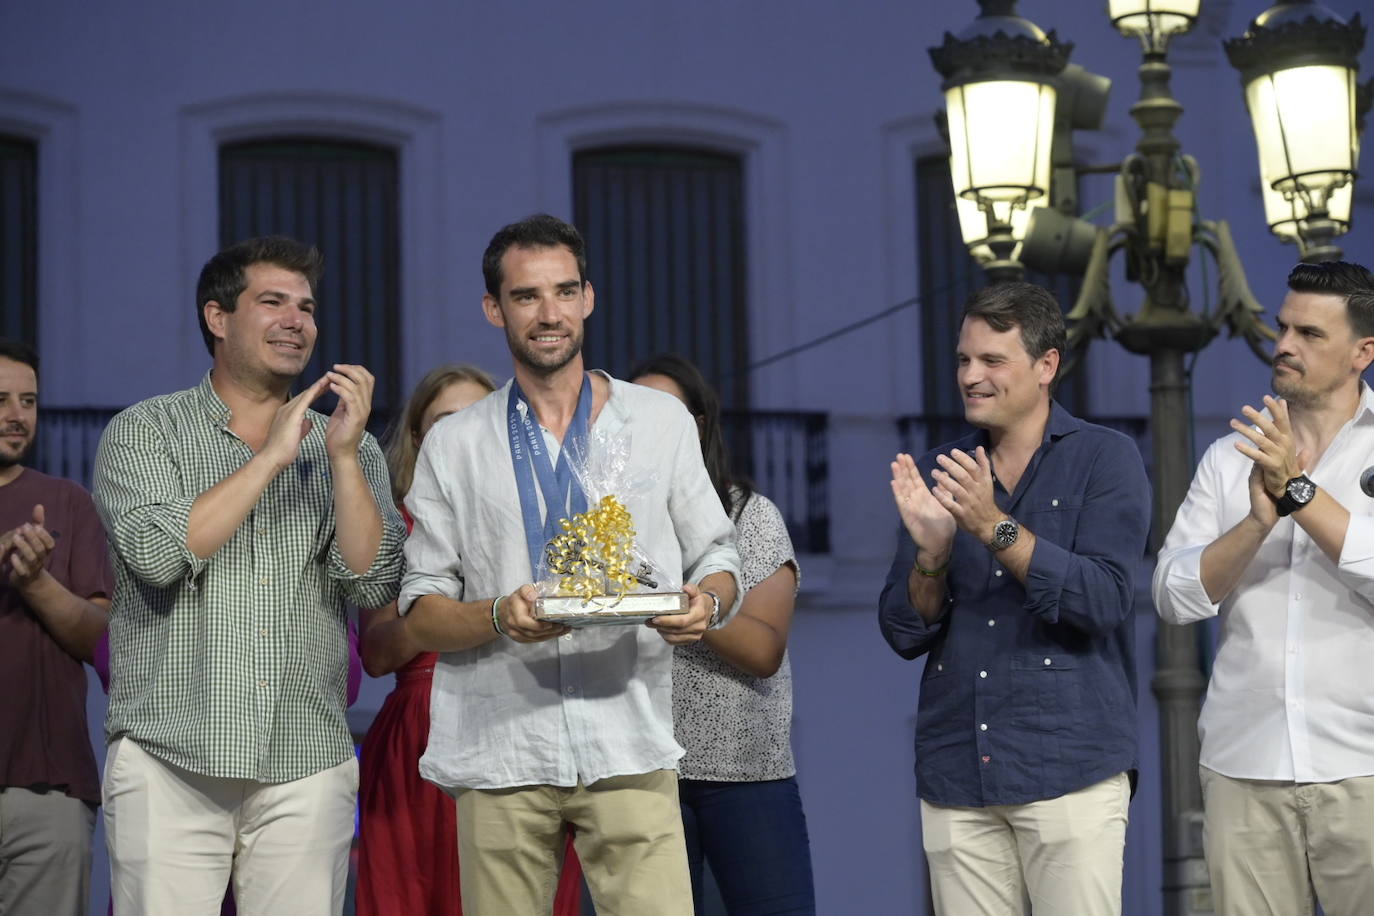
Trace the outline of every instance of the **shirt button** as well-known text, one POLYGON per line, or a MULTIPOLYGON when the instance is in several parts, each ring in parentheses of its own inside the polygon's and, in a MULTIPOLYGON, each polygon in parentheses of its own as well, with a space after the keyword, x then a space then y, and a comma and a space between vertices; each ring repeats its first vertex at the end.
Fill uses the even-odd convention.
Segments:
POLYGON ((567 633, 561 638, 565 641, 571 641, 573 637, 572 633, 567 633))
POLYGON ((994 575, 1000 578, 1003 574, 1003 570, 999 569, 995 571, 994 575))
POLYGON ((269 584, 270 578, 264 575, 260 580, 260 585, 265 586, 269 584))
POLYGON ((264 627, 260 629, 260 635, 266 637, 269 632, 268 628, 264 627))
POLYGON ((941 663, 937 663, 937 671, 942 671, 943 669, 943 664, 941 663))
POLYGON ((268 530, 264 527, 258 527, 255 532, 259 535, 265 535, 268 530))
POLYGON ((572 695, 576 692, 576 688, 570 685, 565 688, 565 693, 568 695, 572 695))
POLYGON ((1302 594, 1300 593, 1295 593, 1294 595, 1294 599, 1297 600, 1301 600, 1302 598, 1302 594))
POLYGON ((1052 499, 1051 504, 1053 507, 1057 507, 1059 505, 1059 501, 1056 497, 1056 499, 1052 499))
POLYGON ((979 677, 984 679, 988 676, 986 671, 984 670, 979 672, 979 677))
POLYGON ((986 731, 988 730, 988 726, 986 723, 982 723, 979 727, 981 731, 986 731))
POLYGON ((1052 663, 1052 659, 1047 657, 1048 658, 1044 658, 1043 663, 1046 666, 1050 666, 1052 663))
POLYGON ((259 680, 258 686, 264 688, 266 687, 268 682, 264 679, 265 680, 259 680))
POLYGON ((987 623, 988 627, 994 627, 995 625, 995 620, 993 619, 989 619, 987 623))

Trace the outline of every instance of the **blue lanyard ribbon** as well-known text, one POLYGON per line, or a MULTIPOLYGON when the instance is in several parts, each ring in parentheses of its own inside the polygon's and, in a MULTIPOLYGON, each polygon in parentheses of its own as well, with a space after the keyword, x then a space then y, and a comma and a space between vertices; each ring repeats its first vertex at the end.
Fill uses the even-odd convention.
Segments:
POLYGON ((569 455, 570 451, 579 452, 586 447, 593 396, 589 376, 585 375, 572 421, 566 432, 556 465, 550 459, 546 443, 533 411, 517 382, 512 381, 508 402, 508 438, 520 503, 531 567, 531 579, 538 575, 546 545, 561 533, 560 520, 587 511, 587 498, 572 471, 569 455), (543 494, 546 510, 541 518, 539 493, 543 494))

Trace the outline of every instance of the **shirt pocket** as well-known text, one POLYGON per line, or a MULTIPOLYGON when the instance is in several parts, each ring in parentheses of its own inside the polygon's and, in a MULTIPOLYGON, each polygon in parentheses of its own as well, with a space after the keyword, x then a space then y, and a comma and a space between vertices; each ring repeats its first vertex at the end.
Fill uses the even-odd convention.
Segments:
POLYGON ((1071 727, 1084 709, 1082 674, 1078 657, 1050 650, 1042 654, 1023 653, 1012 657, 1010 664, 1012 709, 1017 722, 1026 728, 1043 733, 1054 733, 1071 727))
POLYGON ((1082 493, 1043 496, 1032 501, 1023 502, 1016 512, 1017 520, 1037 536, 1069 550, 1074 548, 1079 520, 1084 504, 1082 493))
POLYGON ((959 689, 960 685, 956 681, 957 666, 940 658, 942 652, 928 658, 921 682, 921 701, 918 706, 917 725, 918 731, 925 733, 929 729, 948 730, 950 723, 966 719, 970 714, 968 693, 959 689))

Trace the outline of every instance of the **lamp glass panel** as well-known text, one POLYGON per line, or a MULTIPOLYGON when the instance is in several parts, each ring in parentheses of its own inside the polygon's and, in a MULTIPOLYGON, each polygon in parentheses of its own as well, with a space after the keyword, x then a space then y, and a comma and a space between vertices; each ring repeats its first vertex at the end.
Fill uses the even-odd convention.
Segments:
POLYGON ((1264 185, 1282 190, 1297 188, 1320 190, 1347 179, 1354 170, 1358 155, 1358 141, 1354 128, 1354 72, 1340 66, 1320 65, 1286 69, 1256 77, 1245 89, 1259 152, 1261 179, 1264 185))
MULTIPOLYGON (((1295 241, 1300 233, 1301 224, 1308 218, 1308 209, 1302 195, 1296 194, 1290 198, 1265 184, 1261 184, 1266 222, 1274 234, 1283 240, 1295 241)), ((1335 223, 1337 236, 1349 231, 1353 199, 1354 182, 1350 181, 1333 191, 1327 203, 1329 218, 1335 223)))
MULTIPOLYGON (((974 200, 956 196, 955 201, 963 241, 975 259, 981 263, 993 259, 993 253, 986 243, 989 233, 986 215, 974 200)), ((1027 203, 1025 207, 1013 207, 1010 214, 1011 233, 1017 243, 1011 256, 1014 260, 1018 257, 1028 226, 1032 209, 1046 204, 1048 198, 1043 196, 1027 203)), ((998 207, 999 216, 1003 210, 998 207)))
POLYGON ((1023 201, 1043 196, 1048 188, 1050 172, 1050 151, 1053 135, 1055 89, 1047 84, 1011 80, 970 83, 954 87, 945 92, 951 144, 951 168, 956 195, 999 202, 1023 201))
POLYGON ((1121 33, 1130 36, 1155 34, 1162 35, 1188 31, 1198 15, 1201 0, 1108 0, 1108 10, 1110 18, 1121 33))

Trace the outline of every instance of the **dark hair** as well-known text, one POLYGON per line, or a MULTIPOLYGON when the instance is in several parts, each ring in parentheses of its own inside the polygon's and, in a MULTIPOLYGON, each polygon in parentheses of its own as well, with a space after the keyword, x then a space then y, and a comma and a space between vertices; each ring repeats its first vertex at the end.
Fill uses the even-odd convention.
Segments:
POLYGON ((1374 336, 1374 274, 1361 265, 1343 261, 1300 263, 1293 268, 1286 281, 1291 291, 1340 296, 1346 299, 1347 318, 1356 337, 1361 338, 1374 336))
POLYGON ((36 378, 39 373, 39 360, 36 350, 28 344, 17 340, 6 338, 0 338, 0 358, 10 359, 15 362, 27 365, 33 370, 36 378))
POLYGON ((662 375, 674 381, 682 391, 689 411, 698 423, 703 459, 707 472, 727 514, 742 508, 756 490, 751 480, 733 470, 722 430, 720 405, 718 395, 693 363, 677 354, 661 354, 641 363, 630 372, 628 377, 633 381, 647 375, 662 375), (731 499, 731 489, 740 490, 740 498, 736 506, 731 499))
POLYGON ((420 425, 425 412, 444 389, 457 382, 470 381, 491 392, 496 389, 496 383, 489 374, 477 367, 465 364, 449 364, 432 369, 418 382, 401 413, 387 432, 385 444, 385 454, 390 475, 394 503, 401 504, 412 483, 419 448, 415 441, 421 434, 420 425))
POLYGON ((501 229, 493 236, 483 255, 482 268, 486 290, 493 297, 499 299, 503 277, 501 263, 504 254, 512 247, 524 249, 566 247, 573 255, 577 264, 580 282, 586 283, 586 244, 576 227, 549 214, 535 214, 501 229))
POLYGON ((242 241, 223 249, 206 262, 199 277, 196 293, 197 313, 201 331, 208 351, 213 356, 215 339, 204 318, 204 306, 212 300, 225 312, 234 312, 237 299, 247 287, 246 269, 255 264, 270 264, 305 276, 313 294, 317 288, 323 265, 323 256, 316 248, 284 236, 266 236, 242 241))
POLYGON ((973 293, 965 303, 963 313, 965 319, 976 318, 982 319, 995 331, 1004 332, 1019 328, 1022 346, 1032 360, 1038 360, 1053 348, 1063 356, 1068 341, 1062 312, 1059 305, 1051 293, 1043 287, 1026 282, 1005 282, 987 286, 973 293))

